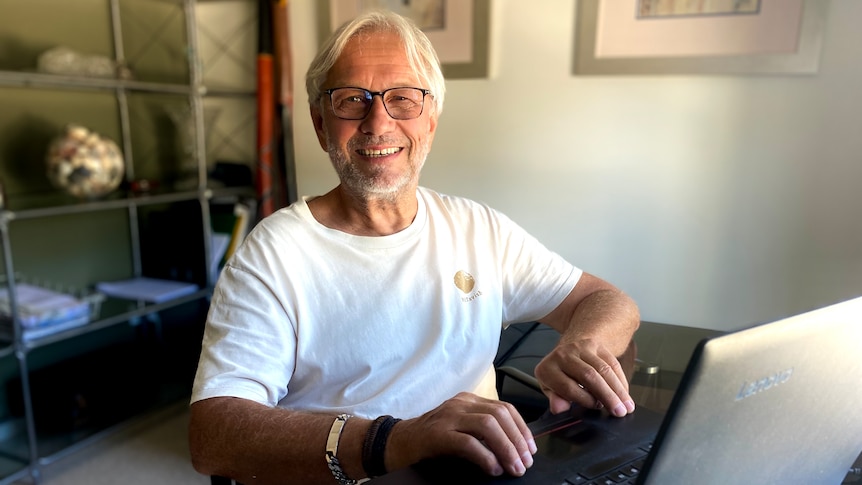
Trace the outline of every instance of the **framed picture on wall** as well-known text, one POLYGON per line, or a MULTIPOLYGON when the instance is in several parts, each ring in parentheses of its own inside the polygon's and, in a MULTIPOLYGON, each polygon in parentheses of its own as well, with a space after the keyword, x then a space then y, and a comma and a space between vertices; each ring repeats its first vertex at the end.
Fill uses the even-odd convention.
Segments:
POLYGON ((695 2, 684 0, 578 0, 574 70, 575 75, 649 74, 812 74, 817 72, 828 0, 714 0, 695 2))
POLYGON ((319 10, 319 29, 320 43, 341 25, 366 10, 383 8, 394 11, 413 20, 428 35, 440 58, 444 75, 447 79, 464 78, 481 78, 489 76, 489 38, 490 0, 413 0, 408 2, 403 0, 319 0, 318 4, 319 10))

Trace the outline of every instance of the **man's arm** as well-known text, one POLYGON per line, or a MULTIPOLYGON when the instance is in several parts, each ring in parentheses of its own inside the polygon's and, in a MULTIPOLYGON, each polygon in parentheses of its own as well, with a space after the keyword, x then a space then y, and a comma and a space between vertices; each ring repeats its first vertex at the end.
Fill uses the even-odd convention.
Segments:
POLYGON ((561 335, 558 345, 536 366, 535 374, 550 402, 550 410, 555 413, 567 410, 572 402, 589 407, 604 407, 618 417, 634 411, 634 403, 628 392, 628 382, 617 357, 624 353, 640 323, 639 311, 634 301, 615 286, 595 276, 584 273, 575 287, 560 305, 540 321, 556 329, 561 335))
MULTIPOLYGON (((273 408, 240 398, 220 397, 198 401, 192 404, 189 428, 189 441, 193 466, 201 474, 231 477, 243 483, 265 484, 335 484, 324 458, 326 441, 335 416, 273 408)), ((398 422, 392 430, 383 460, 389 471, 405 467, 426 458, 443 455, 459 456, 473 462, 492 475, 509 474, 519 476, 532 465, 532 455, 536 450, 535 442, 525 422, 511 404, 486 399, 463 392, 422 416, 398 422)), ((362 447, 372 420, 351 417, 344 425, 338 447, 337 457, 347 476, 353 479, 365 478, 366 474, 362 466, 362 447)))
MULTIPOLYGON (((199 473, 233 478, 242 483, 270 484, 307 483, 335 483, 324 458, 327 437, 335 416, 301 412, 269 407, 249 400, 229 397, 218 397, 194 402, 190 408, 189 441, 192 464, 199 473)), ((349 476, 360 478, 365 475, 354 467, 362 460, 352 455, 361 449, 361 441, 371 421, 351 417, 344 426, 338 448, 338 457, 349 476)))

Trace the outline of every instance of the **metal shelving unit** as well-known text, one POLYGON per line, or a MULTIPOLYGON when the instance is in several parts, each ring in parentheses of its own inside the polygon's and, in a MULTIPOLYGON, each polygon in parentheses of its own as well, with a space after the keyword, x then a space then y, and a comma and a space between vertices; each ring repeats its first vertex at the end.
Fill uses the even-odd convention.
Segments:
MULTIPOLYGON (((163 346, 168 338, 163 335, 162 317, 173 312, 202 316, 215 280, 209 269, 211 246, 210 204, 215 200, 254 196, 253 187, 222 187, 209 184, 207 130, 219 133, 241 158, 255 156, 238 139, 241 128, 207 125, 207 103, 218 103, 219 96, 253 111, 254 90, 244 85, 217 86, 208 97, 204 81, 207 60, 200 57, 196 7, 200 4, 222 3, 202 0, 84 0, 76 3, 76 19, 64 19, 62 10, 54 22, 93 23, 92 30, 109 32, 102 40, 80 40, 83 49, 97 47, 110 52, 115 63, 140 65, 140 78, 120 79, 48 74, 20 66, 0 54, 0 100, 31 96, 30 92, 45 93, 45 97, 62 96, 74 107, 78 96, 92 96, 97 101, 110 94, 115 110, 106 122, 98 113, 86 116, 102 122, 114 133, 124 155, 127 183, 143 178, 158 181, 181 161, 165 162, 165 147, 158 144, 164 131, 171 129, 168 117, 149 108, 165 101, 189 107, 193 147, 189 150, 197 168, 196 181, 184 186, 164 187, 148 192, 133 192, 124 188, 102 199, 87 201, 75 200, 56 190, 47 189, 44 181, 30 182, 8 154, 15 150, 2 150, 11 139, 0 136, 0 177, 10 174, 15 187, 7 181, 5 197, 0 198, 0 250, 14 329, 14 339, 0 343, 0 359, 16 363, 24 416, 0 418, 0 485, 26 480, 38 485, 43 467, 125 425, 127 419, 61 433, 42 433, 36 409, 40 404, 33 394, 33 353, 62 354, 59 346, 113 331, 131 334, 134 345, 163 346), (94 268, 92 274, 122 274, 126 277, 147 276, 148 262, 144 239, 152 236, 155 216, 175 217, 191 213, 192 220, 181 222, 195 233, 196 261, 191 265, 204 271, 190 271, 201 290, 184 297, 158 304, 106 298, 90 323, 35 339, 23 339, 18 312, 16 284, 18 271, 32 269, 51 273, 50 258, 43 262, 37 248, 17 236, 19 230, 26 235, 51 233, 44 226, 63 225, 69 219, 90 221, 107 215, 113 222, 112 240, 121 241, 122 251, 105 242, 106 252, 121 269, 94 268), (122 235, 115 233, 122 224, 125 228, 122 235)), ((48 8, 71 8, 65 0, 0 0, 0 11, 10 18, 33 16, 31 25, 51 21, 41 16, 48 8)), ((49 109, 45 108, 34 116, 41 125, 59 123, 49 109)), ((76 274, 75 268, 57 270, 58 281, 94 277, 76 274)), ((218 54, 230 48, 230 43, 210 49, 210 58, 232 57, 218 54)), ((19 124, 19 119, 4 119, 0 112, 0 131, 19 124)), ((247 130, 248 121, 233 114, 228 120, 247 130)), ((155 398, 151 406, 153 412, 171 403, 155 398)), ((234 35, 248 35, 249 20, 234 35)), ((28 109, 19 108, 28 122, 35 118, 28 109)), ((100 254, 81 255, 81 259, 97 260, 100 254)), ((70 35, 79 36, 83 32, 72 26, 70 35)), ((253 12, 254 1, 234 0, 251 6, 253 12)), ((87 279, 90 287, 98 281, 87 279)))

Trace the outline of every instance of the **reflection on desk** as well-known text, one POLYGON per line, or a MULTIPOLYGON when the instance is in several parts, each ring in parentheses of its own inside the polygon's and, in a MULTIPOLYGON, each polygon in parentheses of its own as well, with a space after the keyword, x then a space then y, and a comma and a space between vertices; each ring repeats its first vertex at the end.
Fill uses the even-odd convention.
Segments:
POLYGON ((719 336, 725 332, 713 330, 664 324, 649 322, 642 322, 634 337, 637 359, 635 367, 630 377, 630 393, 637 406, 642 406, 662 414, 666 412, 694 350, 698 343, 704 339, 719 336))

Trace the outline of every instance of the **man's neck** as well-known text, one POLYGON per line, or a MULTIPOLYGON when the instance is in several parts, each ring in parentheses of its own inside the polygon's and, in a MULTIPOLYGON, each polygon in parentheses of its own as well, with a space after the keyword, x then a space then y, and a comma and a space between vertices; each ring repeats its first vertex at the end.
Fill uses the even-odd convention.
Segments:
POLYGON ((383 198, 357 197, 344 190, 341 185, 322 196, 308 201, 309 209, 317 221, 327 227, 350 234, 362 236, 383 236, 397 233, 408 227, 414 220, 418 210, 418 203, 415 187, 394 198, 383 198))

